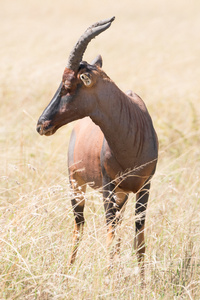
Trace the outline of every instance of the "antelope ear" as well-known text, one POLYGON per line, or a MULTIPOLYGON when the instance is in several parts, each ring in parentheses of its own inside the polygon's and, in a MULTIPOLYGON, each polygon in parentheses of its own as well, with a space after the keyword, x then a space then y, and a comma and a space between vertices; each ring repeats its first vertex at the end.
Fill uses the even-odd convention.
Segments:
POLYGON ((82 73, 80 76, 80 78, 86 87, 90 87, 92 84, 92 82, 91 77, 89 73, 82 73))
POLYGON ((102 59, 101 55, 99 55, 94 59, 92 60, 91 65, 95 65, 101 68, 103 63, 102 60, 102 59))

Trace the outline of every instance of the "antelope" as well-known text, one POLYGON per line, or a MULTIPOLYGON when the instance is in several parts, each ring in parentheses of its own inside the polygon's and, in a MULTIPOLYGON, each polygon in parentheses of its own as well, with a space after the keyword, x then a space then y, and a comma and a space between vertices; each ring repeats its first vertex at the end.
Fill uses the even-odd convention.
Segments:
MULTIPOLYGON (((145 243, 144 238, 145 218, 151 180, 156 168, 158 153, 158 142, 151 118, 145 105, 141 98, 131 91, 124 93, 117 86, 106 74, 102 69, 102 59, 99 54, 90 64, 82 60, 85 51, 90 41, 102 32, 109 28, 115 17, 95 23, 89 27, 79 39, 69 56, 68 62, 63 74, 61 83, 52 99, 39 118, 37 125, 38 134, 49 136, 54 134, 60 127, 78 119, 71 134, 68 152, 68 160, 69 180, 74 195, 71 201, 75 220, 73 235, 73 244, 69 264, 74 263, 84 226, 84 211, 86 186, 89 185, 103 193, 103 200, 107 230, 106 248, 110 249, 115 233, 117 224, 121 224, 122 219, 129 193, 136 193, 135 220, 135 233, 134 244, 140 268, 144 268, 145 243)), ((119 254, 120 244, 120 239, 116 244, 115 250, 109 255, 113 258, 115 254, 119 254)))

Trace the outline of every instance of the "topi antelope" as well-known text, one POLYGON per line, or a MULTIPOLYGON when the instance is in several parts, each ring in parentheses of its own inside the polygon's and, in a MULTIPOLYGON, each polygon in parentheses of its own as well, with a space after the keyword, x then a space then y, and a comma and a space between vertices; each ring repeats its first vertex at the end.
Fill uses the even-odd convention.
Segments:
MULTIPOLYGON (((75 223, 73 237, 73 246, 69 264, 74 263, 80 238, 83 232, 84 222, 84 212, 86 184, 90 185, 94 188, 102 188, 107 228, 107 248, 111 246, 117 224, 121 222, 126 203, 130 192, 136 193, 136 203, 135 212, 136 216, 135 225, 136 231, 134 243, 139 264, 143 270, 145 248, 144 235, 145 216, 149 194, 150 182, 156 168, 158 153, 158 145, 157 136, 153 126, 151 118, 144 103, 140 97, 130 91, 126 94, 120 90, 102 69, 102 59, 100 55, 90 63, 81 60, 89 42, 102 32, 109 28, 115 17, 91 25, 80 38, 71 52, 59 87, 51 101, 38 120, 37 128, 38 134, 48 136, 54 134, 60 127, 73 121, 80 119, 76 124, 72 132, 69 145, 68 158, 69 177, 74 196, 71 201, 75 218, 75 223)), ((120 239, 111 255, 119 253, 120 239)))

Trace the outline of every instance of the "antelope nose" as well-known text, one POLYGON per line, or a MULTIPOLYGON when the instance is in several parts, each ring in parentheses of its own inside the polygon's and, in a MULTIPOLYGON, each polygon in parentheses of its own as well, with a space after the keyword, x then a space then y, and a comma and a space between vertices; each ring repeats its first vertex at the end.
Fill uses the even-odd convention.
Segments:
POLYGON ((39 134, 41 134, 41 125, 37 125, 36 129, 39 134))
POLYGON ((44 118, 40 117, 37 123, 37 125, 36 129, 38 133, 42 135, 42 130, 44 122, 44 118))

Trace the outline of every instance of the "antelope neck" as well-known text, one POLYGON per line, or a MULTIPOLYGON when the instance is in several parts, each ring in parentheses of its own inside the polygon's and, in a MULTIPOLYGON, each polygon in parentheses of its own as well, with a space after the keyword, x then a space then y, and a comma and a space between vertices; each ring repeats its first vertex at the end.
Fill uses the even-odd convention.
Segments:
POLYGON ((144 111, 115 85, 114 82, 111 81, 106 83, 109 84, 108 88, 105 87, 103 92, 101 92, 101 95, 97 94, 96 97, 97 101, 97 105, 95 110, 90 116, 94 123, 96 123, 101 129, 106 139, 109 146, 116 157, 124 158, 125 162, 130 156, 136 158, 139 152, 142 151, 143 142, 145 134, 144 128, 146 125, 148 129, 148 113, 145 108, 144 111))

